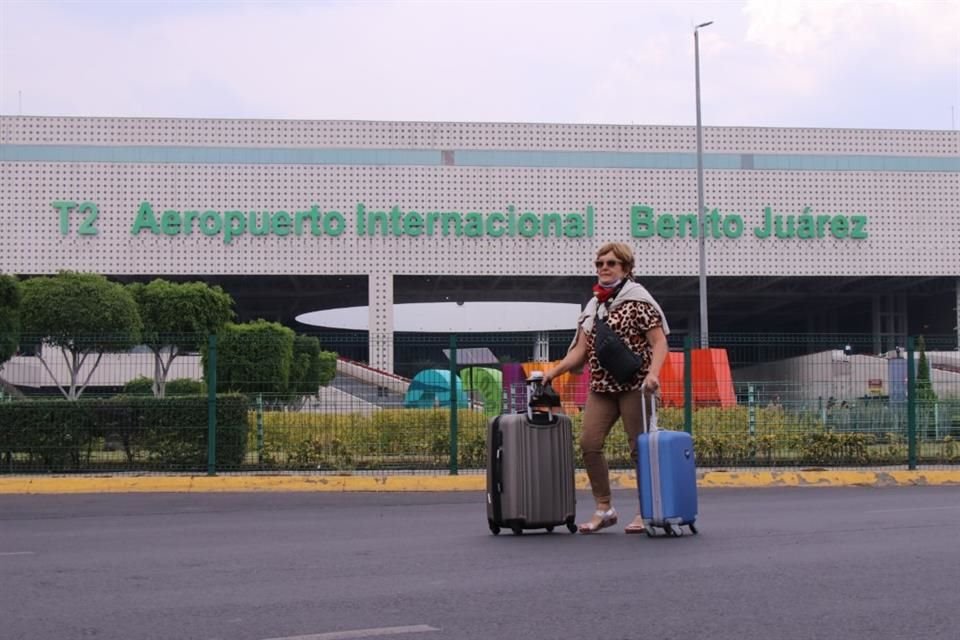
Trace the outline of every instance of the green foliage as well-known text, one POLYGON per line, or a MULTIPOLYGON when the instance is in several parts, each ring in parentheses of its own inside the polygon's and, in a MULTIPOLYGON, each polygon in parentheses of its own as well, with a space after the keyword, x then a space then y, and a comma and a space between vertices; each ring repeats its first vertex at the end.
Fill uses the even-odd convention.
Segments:
MULTIPOLYGON (((125 468, 205 470, 207 457, 208 406, 206 397, 163 398, 119 396, 107 399, 85 399, 69 402, 61 400, 32 400, 0 404, 0 452, 7 452, 30 470, 63 471, 69 470, 102 469, 107 465, 96 463, 93 454, 109 442, 118 444, 126 454, 125 468)), ((241 395, 222 395, 217 397, 217 468, 236 468, 243 462, 246 454, 247 400, 241 395)))
MULTIPOLYGON (((204 386, 201 381, 188 378, 179 378, 167 382, 166 387, 166 397, 179 396, 200 395, 204 393, 204 386)), ((153 395, 153 389, 154 379, 145 376, 141 376, 127 382, 124 386, 123 391, 124 395, 132 395, 136 396, 153 395)))
POLYGON ((140 396, 153 394, 153 379, 144 376, 140 376, 127 382, 123 388, 123 393, 126 395, 140 396))
POLYGON ((53 277, 35 277, 24 281, 21 314, 23 334, 35 337, 48 345, 61 348, 67 361, 69 380, 65 389, 62 381, 54 380, 67 399, 75 400, 82 394, 87 382, 78 380, 80 370, 87 364, 87 380, 99 363, 100 356, 105 352, 116 352, 128 350, 139 342, 142 323, 135 301, 126 288, 97 274, 64 271, 53 277), (95 359, 86 358, 95 353, 95 359))
POLYGON ((928 360, 926 356, 926 346, 924 337, 920 335, 917 341, 918 361, 916 383, 917 399, 921 407, 931 405, 937 401, 937 396, 933 389, 930 373, 930 368, 928 360))
POLYGON ((208 334, 217 332, 234 317, 232 297, 217 286, 211 286, 201 282, 175 283, 160 279, 156 279, 147 284, 134 283, 127 286, 137 304, 143 323, 143 343, 154 349, 173 346, 181 350, 195 351, 201 349, 208 334))
POLYGON ((41 337, 46 343, 80 353, 89 352, 123 351, 139 343, 142 324, 135 301, 125 287, 97 274, 64 271, 53 277, 33 277, 22 282, 23 296, 21 309, 22 329, 25 335, 41 337))
POLYGON ((144 323, 143 341, 153 352, 155 360, 155 378, 152 385, 152 392, 158 397, 163 397, 168 393, 166 379, 172 362, 183 351, 198 351, 206 341, 208 335, 217 332, 233 317, 233 299, 218 286, 212 287, 202 282, 178 283, 157 279, 148 284, 136 283, 128 285, 128 289, 135 300, 144 323))
POLYGON ((0 364, 2 364, 15 354, 19 345, 20 335, 20 312, 22 293, 20 284, 14 276, 0 274, 0 364))
MULTIPOLYGON (((358 414, 321 414, 300 412, 268 411, 263 415, 264 433, 263 462, 272 466, 297 469, 318 469, 344 471, 373 468, 379 469, 408 468, 441 469, 449 467, 449 411, 444 409, 395 409, 377 411, 368 415, 358 414)), ((476 468, 485 465, 487 418, 481 412, 459 411, 458 416, 458 440, 459 464, 464 468, 476 468)), ((248 447, 254 449, 256 441, 256 419, 251 415, 248 447)))
POLYGON ((202 381, 189 378, 179 378, 169 381, 167 384, 166 392, 167 396, 193 396, 206 394, 206 388, 202 381))
MULTIPOLYGON (((217 335, 217 351, 216 370, 218 390, 245 393, 287 393, 289 384, 295 334, 292 330, 277 323, 260 320, 244 324, 227 323, 217 335)), ((207 359, 209 355, 205 349, 203 353, 204 371, 207 371, 207 359)))
POLYGON ((315 395, 319 387, 327 385, 335 373, 335 363, 336 355, 321 351, 319 338, 299 335, 294 339, 293 354, 289 377, 289 389, 291 393, 302 395, 315 395), (333 355, 333 370, 331 371, 329 355, 333 355))
POLYGON ((326 351, 321 351, 318 360, 319 371, 318 378, 320 386, 327 386, 332 381, 336 374, 336 366, 338 355, 336 352, 326 351))

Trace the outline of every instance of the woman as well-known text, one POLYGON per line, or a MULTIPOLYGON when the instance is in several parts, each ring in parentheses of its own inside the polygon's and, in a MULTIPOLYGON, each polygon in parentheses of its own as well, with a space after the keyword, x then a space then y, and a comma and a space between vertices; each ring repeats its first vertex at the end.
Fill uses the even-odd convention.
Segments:
MULTIPOLYGON (((577 333, 567 355, 544 375, 545 383, 568 371, 580 369, 586 362, 589 366, 590 388, 584 409, 580 443, 596 506, 592 519, 578 527, 581 533, 593 533, 616 524, 619 516, 612 505, 608 466, 603 451, 605 440, 617 418, 622 418, 630 446, 630 454, 635 466, 637 459, 637 437, 645 428, 642 402, 646 401, 646 392, 656 392, 659 388, 659 374, 668 354, 667 335, 669 331, 663 311, 645 288, 633 281, 634 256, 630 247, 623 243, 607 243, 598 249, 595 263, 598 279, 593 288, 594 295, 578 319, 577 333), (594 351, 595 321, 598 314, 641 359, 642 365, 632 379, 622 384, 601 367, 594 351)), ((643 533, 645 528, 640 514, 624 529, 628 533, 643 533)))

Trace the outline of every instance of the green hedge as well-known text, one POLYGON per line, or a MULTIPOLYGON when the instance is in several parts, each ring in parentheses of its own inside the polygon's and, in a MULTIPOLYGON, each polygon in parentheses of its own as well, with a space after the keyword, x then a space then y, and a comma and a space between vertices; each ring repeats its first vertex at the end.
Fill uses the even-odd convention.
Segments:
MULTIPOLYGON (((261 466, 282 469, 351 471, 366 469, 446 469, 449 465, 449 411, 445 409, 399 409, 375 411, 369 415, 266 411, 263 415, 263 446, 258 451, 257 416, 251 411, 248 450, 258 453, 261 466)), ((701 409, 694 412, 694 444, 700 467, 746 466, 852 466, 874 464, 906 464, 908 454, 904 431, 880 433, 835 432, 815 414, 796 414, 780 408, 755 408, 752 418, 747 407, 701 409)), ((480 412, 458 411, 458 464, 459 468, 483 468, 486 458, 486 417, 480 412)), ((921 462, 956 463, 960 458, 960 444, 949 436, 940 440, 920 443, 919 456, 921 462)), ((605 448, 611 468, 632 468, 628 444, 622 425, 616 424, 611 431, 605 448)), ((659 413, 660 428, 683 430, 683 409, 666 408, 659 413)), ((573 416, 574 437, 577 442, 581 431, 581 415, 573 416)), ((583 466, 580 448, 575 446, 576 465, 583 466)))
MULTIPOLYGON (((109 468, 171 470, 207 470, 208 403, 205 397, 180 397, 160 399, 149 397, 118 396, 104 399, 56 400, 32 400, 0 404, 0 471, 70 471, 101 470, 109 468), (120 460, 103 454, 113 450, 123 452, 120 460)), ((240 394, 222 394, 217 397, 217 448, 216 463, 218 469, 237 468, 244 460, 246 452, 247 400, 240 394)))
MULTIPOLYGON (((177 378, 166 382, 165 389, 165 394, 167 397, 174 396, 183 396, 200 395, 205 392, 205 384, 201 381, 189 378, 177 378)), ((153 396, 153 385, 154 381, 151 377, 141 376, 128 381, 123 388, 123 393, 127 395, 143 396, 153 396)))

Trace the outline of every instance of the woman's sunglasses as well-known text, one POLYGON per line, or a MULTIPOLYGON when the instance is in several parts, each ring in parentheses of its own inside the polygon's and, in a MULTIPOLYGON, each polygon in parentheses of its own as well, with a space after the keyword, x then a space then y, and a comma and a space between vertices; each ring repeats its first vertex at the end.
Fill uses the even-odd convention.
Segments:
POLYGON ((611 260, 599 260, 595 261, 595 268, 599 269, 605 266, 608 268, 612 268, 623 263, 618 260, 609 259, 611 260))

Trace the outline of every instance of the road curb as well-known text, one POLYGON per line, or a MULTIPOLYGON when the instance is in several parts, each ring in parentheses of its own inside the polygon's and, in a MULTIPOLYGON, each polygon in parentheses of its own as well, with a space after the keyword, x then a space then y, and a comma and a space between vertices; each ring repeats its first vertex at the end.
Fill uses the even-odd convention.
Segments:
MULTIPOLYGON (((24 476, 0 477, 0 494, 50 494, 172 492, 176 493, 205 492, 410 492, 485 491, 485 476, 479 474, 457 475, 399 475, 235 475, 211 476, 202 475, 98 476, 24 476)), ((708 470, 699 472, 698 486, 732 488, 795 487, 866 487, 960 485, 960 470, 796 470, 792 471, 708 470)), ((627 471, 611 473, 611 487, 621 489, 631 489, 636 487, 635 473, 627 471)), ((577 472, 576 485, 578 489, 589 490, 589 482, 584 472, 577 472)))

